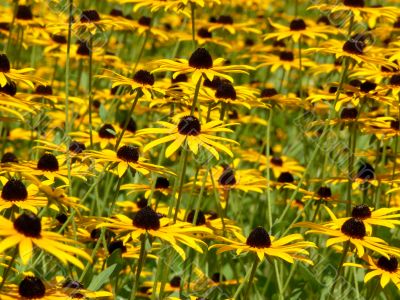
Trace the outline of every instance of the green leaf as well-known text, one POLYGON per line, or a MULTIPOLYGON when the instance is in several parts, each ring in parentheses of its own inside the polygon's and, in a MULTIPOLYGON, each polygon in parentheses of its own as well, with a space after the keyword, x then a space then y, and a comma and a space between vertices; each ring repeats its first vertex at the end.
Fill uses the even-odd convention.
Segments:
POLYGON ((112 273, 117 266, 117 264, 113 264, 113 265, 109 267, 103 271, 99 274, 95 276, 94 277, 90 284, 87 290, 96 291, 101 288, 102 285, 109 281, 109 278, 112 273))

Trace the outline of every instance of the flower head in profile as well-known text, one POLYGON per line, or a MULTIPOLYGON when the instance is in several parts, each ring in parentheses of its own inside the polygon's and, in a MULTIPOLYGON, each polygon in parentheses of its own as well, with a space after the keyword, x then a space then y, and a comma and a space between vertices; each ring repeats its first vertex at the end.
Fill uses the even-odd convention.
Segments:
POLYGON ((173 72, 173 78, 175 78, 181 74, 192 74, 192 82, 197 83, 202 76, 212 81, 215 75, 233 82, 233 78, 226 73, 248 74, 248 70, 252 70, 255 68, 244 65, 224 65, 224 58, 213 59, 209 52, 204 48, 199 48, 191 54, 190 59, 177 59, 173 60, 169 59, 163 59, 153 62, 159 67, 152 71, 154 72, 173 72))
POLYGON ((17 82, 22 82, 32 88, 34 88, 34 82, 39 82, 38 78, 28 74, 26 74, 34 70, 33 68, 15 69, 11 68, 10 62, 6 54, 0 54, 0 87, 5 87, 9 83, 14 81, 17 82))
POLYGON ((314 263, 306 257, 310 253, 305 249, 310 248, 316 248, 315 244, 311 242, 303 241, 303 237, 299 234, 293 234, 280 238, 279 239, 269 235, 263 227, 257 227, 251 232, 247 238, 240 233, 234 232, 235 238, 231 239, 223 237, 218 238, 223 243, 212 245, 209 249, 217 248, 217 254, 234 250, 238 256, 242 253, 255 253, 262 262, 265 257, 272 258, 279 258, 293 264, 296 261, 301 261, 310 264, 314 263))

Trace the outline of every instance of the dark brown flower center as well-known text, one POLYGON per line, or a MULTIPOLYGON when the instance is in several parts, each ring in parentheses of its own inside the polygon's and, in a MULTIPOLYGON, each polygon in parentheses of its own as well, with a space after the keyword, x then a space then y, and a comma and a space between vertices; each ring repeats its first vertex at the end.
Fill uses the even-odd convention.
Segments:
POLYGON ((47 85, 41 85, 41 84, 37 86, 35 90, 35 93, 41 95, 52 95, 53 93, 52 87, 47 85))
POLYGON ((37 164, 37 169, 44 171, 52 171, 50 172, 58 171, 59 169, 59 164, 57 159, 53 154, 47 153, 40 158, 37 164))
POLYGON ((10 96, 15 96, 15 95, 17 92, 17 87, 16 83, 12 81, 8 81, 2 88, 0 85, 0 92, 6 94, 10 96))
MULTIPOLYGON (((129 118, 128 124, 126 130, 131 133, 135 133, 137 130, 137 125, 133 118, 129 118)), ((121 129, 123 129, 126 121, 126 119, 121 122, 120 123, 119 125, 121 129)))
POLYGON ((110 16, 117 17, 123 17, 123 13, 122 10, 113 8, 110 12, 110 14, 109 12, 110 16))
POLYGON ((399 120, 392 120, 391 119, 390 124, 391 129, 398 130, 400 130, 400 124, 399 120))
POLYGON ((283 162, 281 158, 276 156, 275 156, 270 159, 270 163, 276 166, 282 166, 283 164, 283 162))
POLYGON ((72 153, 78 154, 82 153, 86 148, 84 144, 76 141, 75 141, 71 142, 71 143, 69 147, 69 151, 74 152, 72 153))
POLYGON ((155 187, 157 189, 165 189, 169 188, 169 186, 170 184, 168 179, 164 177, 157 177, 155 187))
POLYGON ((199 121, 196 117, 192 116, 186 116, 182 118, 178 124, 178 132, 183 135, 187 135, 196 136, 200 134, 201 132, 201 125, 199 121))
POLYGON ((138 21, 139 24, 143 26, 149 27, 151 24, 152 19, 150 17, 142 16, 138 21))
POLYGON ((359 167, 357 174, 357 178, 365 180, 374 179, 375 177, 375 171, 373 167, 369 163, 365 162, 359 167))
POLYGON ((267 98, 272 97, 277 95, 279 93, 275 90, 277 89, 271 88, 266 88, 262 90, 261 95, 262 98, 267 98))
POLYGON ((365 93, 368 93, 376 89, 377 85, 377 84, 370 81, 366 81, 360 85, 360 90, 365 93))
POLYGON ((364 4, 364 0, 345 0, 343 1, 344 5, 351 7, 364 7, 365 3, 364 4))
POLYGON ((381 256, 378 260, 377 264, 379 268, 389 272, 396 272, 398 268, 398 261, 396 257, 392 256, 389 259, 383 256, 381 256))
POLYGON ((271 240, 269 235, 267 232, 263 227, 259 226, 252 231, 248 237, 246 241, 246 244, 251 247, 258 248, 269 248, 271 245, 271 240))
POLYGON ((46 292, 46 289, 44 284, 39 278, 31 276, 26 276, 20 283, 18 288, 18 292, 20 296, 25 298, 26 299, 39 299, 44 297, 46 292))
POLYGON ((148 200, 146 198, 142 197, 140 197, 136 202, 137 207, 140 209, 144 208, 144 207, 148 206, 148 200))
POLYGON ((84 288, 83 284, 75 280, 69 279, 68 279, 63 283, 62 287, 64 288, 73 289, 77 290, 82 289, 84 288))
POLYGON ((331 25, 331 23, 328 17, 326 16, 322 16, 318 18, 317 23, 318 24, 331 25))
POLYGON ((228 82, 221 82, 221 84, 217 87, 215 95, 215 97, 222 99, 229 99, 234 100, 237 98, 236 91, 232 84, 228 82))
POLYGON ((66 44, 67 42, 67 38, 65 36, 61 35, 53 34, 55 35, 51 35, 51 39, 55 42, 59 44, 66 44))
POLYGON ((294 56, 293 52, 287 51, 284 51, 280 52, 279 56, 281 61, 294 61, 294 56))
POLYGON ((152 209, 148 206, 142 208, 135 216, 133 220, 133 225, 139 228, 147 230, 158 230, 160 227, 159 215, 152 209))
POLYGON ((114 127, 110 124, 105 124, 99 129, 98 133, 100 138, 107 139, 114 139, 115 137, 115 131, 114 127))
POLYGON ((234 23, 234 21, 232 17, 228 15, 221 15, 221 17, 220 15, 216 21, 218 23, 226 25, 230 25, 234 23))
MULTIPOLYGON (((196 220, 195 225, 198 226, 206 224, 206 220, 205 215, 203 211, 199 210, 197 215, 197 219, 196 220)), ((197 211, 194 210, 190 211, 187 217, 186 221, 189 223, 193 223, 196 212, 197 211)))
POLYGON ((26 188, 22 181, 21 181, 17 179, 11 179, 4 185, 1 194, 2 199, 3 199, 7 201, 23 201, 27 199, 28 195, 27 189, 26 188))
POLYGON ((206 87, 208 87, 214 90, 216 90, 219 85, 223 82, 224 82, 220 77, 216 76, 215 76, 211 82, 209 79, 205 79, 203 85, 206 87))
POLYGON ((320 187, 317 192, 317 195, 322 198, 328 198, 332 196, 332 193, 330 188, 328 187, 320 187))
POLYGON ((229 166, 224 166, 224 169, 218 180, 219 184, 225 186, 231 186, 236 184, 237 182, 234 170, 229 166))
POLYGON ((96 22, 100 21, 100 16, 96 10, 85 10, 81 13, 80 18, 80 22, 85 23, 96 22))
POLYGON ((122 240, 118 240, 110 243, 107 248, 108 248, 109 255, 110 254, 111 254, 115 251, 119 249, 120 249, 121 253, 125 253, 127 250, 126 246, 124 245, 122 240))
POLYGON ((202 38, 212 38, 212 32, 209 32, 207 28, 203 27, 201 28, 197 31, 197 35, 202 38))
POLYGON ((358 55, 362 55, 363 53, 363 51, 366 46, 365 42, 361 39, 351 38, 351 39, 345 42, 342 49, 346 52, 352 54, 358 55))
POLYGON ((283 183, 290 183, 294 182, 294 178, 292 174, 289 172, 282 172, 279 176, 277 180, 278 182, 283 183))
POLYGON ((358 115, 358 110, 355 108, 343 108, 342 112, 341 110, 340 118, 343 119, 356 119, 358 115))
POLYGON ((41 222, 39 218, 35 215, 31 213, 24 213, 18 217, 13 223, 14 227, 15 231, 16 230, 27 237, 38 238, 40 238, 41 234, 41 222))
POLYGON ((364 224, 362 220, 353 217, 344 222, 341 228, 341 232, 346 235, 352 238, 359 239, 361 239, 366 236, 366 229, 364 224))
POLYGON ((125 145, 125 146, 120 147, 117 152, 117 156, 118 158, 127 162, 137 162, 139 159, 139 151, 137 147, 125 145))
POLYGON ((371 212, 370 208, 366 205, 365 204, 361 204, 354 207, 352 211, 352 217, 355 218, 362 219, 360 220, 366 219, 371 217, 371 212))
POLYGON ((84 41, 80 41, 82 42, 79 42, 77 52, 78 55, 87 56, 89 56, 91 51, 89 48, 88 43, 84 41))
POLYGON ((0 54, 0 72, 2 72, 6 73, 10 71, 11 65, 10 67, 10 62, 6 54, 0 54))
POLYGON ((179 288, 181 284, 181 277, 179 276, 175 276, 170 280, 170 284, 172 287, 179 288))
POLYGON ((8 152, 4 154, 1 160, 1 163, 18 163, 18 159, 15 154, 11 152, 8 152))
POLYGON ((189 59, 189 66, 193 68, 200 69, 209 69, 213 67, 213 60, 209 52, 204 48, 198 48, 198 49, 194 51, 189 59))
POLYGON ((307 26, 303 19, 295 19, 291 21, 290 26, 290 30, 293 31, 298 31, 305 30, 307 26))
POLYGON ((19 5, 17 10, 16 19, 25 20, 32 20, 33 18, 33 16, 32 11, 30 6, 24 5, 19 5))
POLYGON ((68 216, 66 214, 62 213, 58 214, 55 218, 60 224, 64 224, 68 219, 68 216))
POLYGON ((148 85, 153 86, 155 82, 155 80, 154 75, 147 71, 143 70, 140 70, 136 72, 133 78, 134 81, 143 85, 148 85))
POLYGON ((389 84, 392 85, 396 86, 400 86, 400 75, 396 74, 397 75, 393 75, 390 79, 389 84))
POLYGON ((174 78, 171 78, 171 83, 174 84, 181 82, 187 82, 188 80, 188 78, 186 74, 180 74, 174 78))

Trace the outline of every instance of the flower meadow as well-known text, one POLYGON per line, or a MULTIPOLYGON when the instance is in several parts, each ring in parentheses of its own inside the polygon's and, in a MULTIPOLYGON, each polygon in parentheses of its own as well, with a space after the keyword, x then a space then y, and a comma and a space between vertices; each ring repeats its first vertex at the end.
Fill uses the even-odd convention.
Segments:
POLYGON ((170 300, 255 299, 399 299, 400 292, 400 2, 396 0, 103 0, 2 0, 0 7, 0 300, 31 299, 166 299, 170 300))

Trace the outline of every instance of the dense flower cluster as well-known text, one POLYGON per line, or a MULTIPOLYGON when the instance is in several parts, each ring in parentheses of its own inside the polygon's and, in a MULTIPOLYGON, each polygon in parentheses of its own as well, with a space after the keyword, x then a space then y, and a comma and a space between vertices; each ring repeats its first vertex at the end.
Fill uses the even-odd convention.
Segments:
POLYGON ((123 0, 81 1, 7 0, 0 5, 0 299, 249 299, 326 299, 355 297, 396 299, 400 291, 399 245, 400 205, 400 52, 400 9, 398 0, 271 1, 267 0, 123 0))

